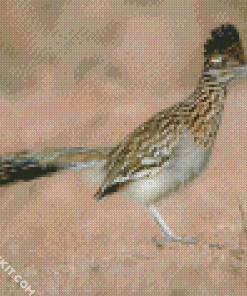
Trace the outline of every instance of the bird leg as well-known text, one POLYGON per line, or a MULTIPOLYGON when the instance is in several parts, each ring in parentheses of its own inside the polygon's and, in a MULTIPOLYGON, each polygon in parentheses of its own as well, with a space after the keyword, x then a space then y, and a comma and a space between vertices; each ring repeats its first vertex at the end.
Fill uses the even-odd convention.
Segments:
POLYGON ((168 226, 160 215, 158 211, 154 205, 149 205, 148 208, 152 214, 161 231, 163 235, 163 237, 158 239, 157 238, 153 238, 154 242, 158 243, 162 243, 170 241, 182 242, 187 243, 194 243, 198 242, 199 239, 195 237, 178 237, 170 230, 168 226))

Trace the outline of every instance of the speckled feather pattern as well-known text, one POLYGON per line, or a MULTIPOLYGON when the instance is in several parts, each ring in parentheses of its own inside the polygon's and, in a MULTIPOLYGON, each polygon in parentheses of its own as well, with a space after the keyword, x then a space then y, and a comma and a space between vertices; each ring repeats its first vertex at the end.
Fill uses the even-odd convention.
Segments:
POLYGON ((104 194, 104 190, 113 185, 113 184, 137 180, 140 178, 147 178, 156 174, 161 171, 163 167, 168 167, 172 165, 173 159, 177 145, 181 136, 185 131, 189 131, 193 136, 196 145, 206 147, 213 147, 214 141, 219 127, 224 104, 225 92, 224 86, 219 86, 218 83, 207 85, 207 78, 203 80, 197 90, 187 100, 178 103, 154 115, 151 119, 144 123, 127 136, 125 140, 112 150, 109 155, 109 159, 106 165, 108 173, 102 186, 96 195, 97 198, 104 194))
POLYGON ((227 93, 228 84, 235 76, 228 70, 224 69, 224 64, 218 71, 216 76, 209 73, 213 66, 211 58, 214 54, 232 56, 241 63, 243 56, 243 52, 238 33, 231 24, 227 24, 213 30, 211 34, 212 38, 205 43, 205 57, 204 70, 197 87, 190 97, 156 114, 149 120, 138 127, 131 133, 116 147, 110 152, 109 159, 106 165, 107 173, 104 182, 94 197, 101 199, 109 188, 115 184, 137 180, 141 178, 148 178, 160 172, 163 167, 169 167, 173 161, 177 145, 182 134, 187 130, 193 137, 195 145, 201 146, 205 148, 212 148, 220 125, 222 114, 227 93))
MULTIPOLYGON (((1 158, 1 164, 0 181, 9 179, 12 171, 32 170, 34 167, 41 168, 43 172, 75 167, 100 166, 104 169, 104 179, 103 183, 95 195, 96 199, 101 199, 110 192, 112 187, 116 189, 133 181, 144 180, 158 176, 162 171, 171 169, 178 160, 178 148, 184 134, 189 134, 192 140, 191 152, 201 148, 206 157, 202 156, 201 163, 208 161, 209 152, 213 146, 221 120, 229 83, 234 77, 233 73, 225 68, 225 63, 215 63, 214 58, 220 56, 233 58, 236 63, 242 64, 243 60, 243 52, 237 30, 229 23, 215 29, 211 32, 212 38, 205 43, 205 59, 204 68, 195 91, 186 99, 157 113, 124 138, 119 144, 112 148, 63 148, 42 153, 24 153, 14 154, 1 158)), ((200 174, 192 170, 189 177, 184 177, 184 181, 194 179, 192 177, 200 174)), ((175 178, 172 187, 180 188, 181 181, 175 178)), ((196 157, 201 154, 201 149, 196 157)), ((200 168, 201 172, 205 164, 200 168)))

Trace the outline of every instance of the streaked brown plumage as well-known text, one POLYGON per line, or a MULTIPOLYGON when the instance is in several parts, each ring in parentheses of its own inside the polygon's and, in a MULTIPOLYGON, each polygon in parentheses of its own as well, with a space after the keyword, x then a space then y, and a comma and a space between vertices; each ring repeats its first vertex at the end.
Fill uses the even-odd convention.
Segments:
POLYGON ((133 200, 145 205, 150 209, 164 236, 162 240, 171 240, 189 242, 195 242, 196 238, 188 238, 176 237, 169 229, 155 208, 154 203, 167 198, 174 192, 179 190, 201 174, 208 164, 221 119, 230 82, 235 78, 246 76, 247 72, 244 58, 244 54, 237 30, 230 24, 225 24, 211 32, 212 37, 205 43, 204 68, 195 91, 186 99, 157 113, 124 138, 119 144, 111 148, 62 148, 55 151, 48 151, 41 153, 14 154, 2 158, 1 163, 2 178, 8 179, 10 169, 17 170, 18 166, 22 170, 26 167, 31 169, 31 166, 39 166, 45 170, 50 167, 58 169, 69 169, 73 167, 100 167, 99 171, 103 181, 95 196, 99 201, 106 195, 119 189, 126 196, 133 200))

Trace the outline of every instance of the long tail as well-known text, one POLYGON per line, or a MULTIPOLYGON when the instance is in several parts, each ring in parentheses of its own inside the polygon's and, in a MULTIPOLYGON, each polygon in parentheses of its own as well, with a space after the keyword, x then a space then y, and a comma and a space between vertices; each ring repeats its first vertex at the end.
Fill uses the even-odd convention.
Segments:
POLYGON ((63 170, 78 169, 92 167, 103 167, 107 160, 111 147, 70 147, 66 148, 49 148, 42 152, 22 152, 5 155, 0 156, 0 185, 4 185, 19 180, 29 180, 63 170))

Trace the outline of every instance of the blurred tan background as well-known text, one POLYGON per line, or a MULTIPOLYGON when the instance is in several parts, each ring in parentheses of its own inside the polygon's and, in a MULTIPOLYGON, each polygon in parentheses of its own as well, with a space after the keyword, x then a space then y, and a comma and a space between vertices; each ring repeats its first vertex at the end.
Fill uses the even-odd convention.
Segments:
MULTIPOLYGON (((213 0, 164 1, 160 0, 52 0, 20 1, 7 0, 0 3, 0 153, 28 150, 41 150, 46 147, 87 146, 113 146, 135 127, 159 110, 180 100, 189 95, 195 87, 203 65, 203 45, 211 29, 225 22, 232 22, 238 29, 245 49, 247 46, 247 1, 213 0)), ((247 129, 247 78, 235 82, 230 91, 221 127, 210 164, 205 174, 183 192, 159 205, 158 209, 170 227, 179 236, 197 236, 202 240, 196 246, 169 242, 162 248, 157 248, 149 238, 161 235, 152 217, 143 206, 122 199, 118 192, 101 203, 97 203, 92 197, 99 184, 88 183, 82 171, 74 171, 0 188, 1 207, 0 254, 36 291, 36 295, 247 295, 247 189, 246 175, 247 129)), ((28 295, 0 268, 0 295, 28 295)))

